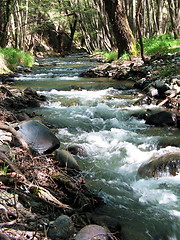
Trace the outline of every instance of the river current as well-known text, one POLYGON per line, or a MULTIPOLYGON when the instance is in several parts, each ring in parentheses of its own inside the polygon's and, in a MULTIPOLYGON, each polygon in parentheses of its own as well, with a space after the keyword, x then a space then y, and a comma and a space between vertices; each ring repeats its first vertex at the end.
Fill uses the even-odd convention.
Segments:
POLYGON ((143 106, 134 106, 133 103, 138 100, 138 96, 137 92, 129 87, 129 83, 112 80, 104 78, 86 78, 78 77, 80 73, 99 64, 87 56, 81 55, 73 55, 65 58, 46 58, 38 59, 39 65, 35 67, 31 73, 21 75, 16 79, 18 87, 23 89, 27 87, 35 88, 39 93, 48 96, 48 101, 38 109, 33 110, 42 115, 49 123, 51 123, 59 129, 57 135, 61 142, 61 148, 65 148, 69 145, 78 145, 84 148, 87 152, 87 156, 76 157, 76 158, 85 177, 87 185, 102 197, 106 204, 100 208, 96 209, 94 214, 98 216, 109 216, 119 221, 126 240, 180 240, 180 175, 173 177, 165 176, 160 178, 142 179, 137 174, 138 169, 141 164, 147 161, 153 156, 160 156, 165 153, 179 151, 179 148, 174 147, 158 148, 158 141, 162 138, 167 136, 180 135, 179 130, 163 128, 151 127, 145 124, 144 120, 140 120, 132 117, 132 114, 146 109, 153 109, 157 107, 153 105, 143 106))

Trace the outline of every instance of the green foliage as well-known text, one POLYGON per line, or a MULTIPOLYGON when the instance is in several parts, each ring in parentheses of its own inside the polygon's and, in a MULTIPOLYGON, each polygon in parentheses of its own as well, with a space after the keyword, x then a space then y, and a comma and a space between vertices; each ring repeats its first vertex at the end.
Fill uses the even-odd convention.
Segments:
POLYGON ((30 53, 26 52, 23 52, 23 51, 19 49, 9 48, 2 48, 4 49, 0 49, 0 55, 4 57, 4 58, 7 63, 7 67, 11 70, 17 69, 16 68, 17 66, 21 64, 25 66, 31 67, 32 66, 34 62, 34 58, 33 57, 30 53))
POLYGON ((110 51, 112 52, 103 52, 103 56, 104 56, 106 62, 111 62, 116 59, 117 59, 118 55, 118 53, 114 51, 110 51))
POLYGON ((120 58, 122 60, 130 60, 130 54, 125 52, 120 58))
POLYGON ((95 55, 100 55, 102 58, 104 62, 111 62, 117 59, 118 55, 118 52, 113 51, 109 52, 98 50, 96 50, 92 53, 95 55))
POLYGON ((180 50, 180 40, 175 40, 172 35, 168 34, 164 34, 164 35, 155 36, 151 38, 144 38, 143 41, 145 54, 150 55, 161 54, 165 54, 174 52, 178 50, 180 50))

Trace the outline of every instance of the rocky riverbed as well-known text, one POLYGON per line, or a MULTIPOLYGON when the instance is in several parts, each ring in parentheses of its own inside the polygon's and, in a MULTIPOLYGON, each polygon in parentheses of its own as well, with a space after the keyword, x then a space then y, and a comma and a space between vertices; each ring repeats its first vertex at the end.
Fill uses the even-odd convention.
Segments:
MULTIPOLYGON (((55 147, 49 148, 50 144, 44 141, 44 137, 40 138, 38 145, 47 145, 48 149, 38 151, 33 142, 27 143, 20 133, 18 129, 24 129, 22 122, 34 124, 40 123, 41 128, 51 131, 50 135, 56 136, 56 129, 47 123, 41 123, 41 117, 34 113, 30 114, 24 113, 22 109, 30 107, 38 107, 47 100, 44 96, 40 96, 33 89, 29 88, 22 91, 4 84, 14 84, 13 75, 3 75, 1 78, 0 101, 0 118, 1 122, 0 139, 0 209, 1 213, 0 220, 1 231, 0 239, 93 239, 98 236, 98 239, 121 239, 121 229, 117 222, 109 220, 109 225, 103 226, 103 219, 97 219, 91 213, 93 209, 103 204, 103 201, 86 187, 86 184, 78 165, 73 156, 75 154, 86 154, 83 149, 79 149, 73 146, 68 149, 53 151, 58 148, 60 143, 56 142, 55 147), (84 229, 81 229, 85 226, 89 226, 84 229)), ((104 64, 94 69, 89 70, 81 75, 83 76, 98 77, 107 77, 115 79, 120 82, 124 80, 130 81, 133 88, 139 89, 139 99, 135 104, 149 104, 154 103, 162 107, 162 110, 156 113, 148 112, 138 113, 135 117, 145 119, 148 124, 159 126, 169 126, 175 128, 180 128, 179 117, 179 112, 180 100, 179 96, 180 82, 179 70, 180 62, 180 52, 168 55, 152 57, 146 66, 139 58, 121 63, 104 64)), ((152 171, 149 170, 149 165, 142 166, 139 171, 142 176, 157 177, 159 167, 152 163, 152 171)), ((177 164, 180 160, 176 154, 176 160, 174 169, 170 162, 163 159, 159 159, 163 162, 165 171, 171 166, 170 171, 174 176, 180 170, 177 164)), ((173 154, 166 159, 174 159, 173 154)))

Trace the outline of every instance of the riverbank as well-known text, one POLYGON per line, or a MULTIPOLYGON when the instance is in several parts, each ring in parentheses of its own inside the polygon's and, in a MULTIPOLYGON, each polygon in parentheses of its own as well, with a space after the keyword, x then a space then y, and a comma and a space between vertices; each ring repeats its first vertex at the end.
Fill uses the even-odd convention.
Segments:
MULTIPOLYGON (((96 218, 92 219, 92 216, 88 210, 86 210, 86 205, 89 209, 88 203, 84 202, 76 207, 70 202, 74 203, 74 199, 77 199, 79 191, 84 190, 84 180, 80 173, 66 170, 62 172, 63 169, 56 166, 54 166, 55 160, 52 155, 38 156, 28 156, 30 154, 18 147, 17 150, 12 152, 12 156, 15 156, 18 167, 21 171, 14 184, 12 179, 11 186, 8 181, 2 186, 5 190, 7 187, 10 192, 13 188, 13 192, 16 186, 19 189, 15 192, 21 199, 24 198, 21 202, 30 212, 31 216, 33 215, 34 219, 30 217, 25 220, 19 218, 15 215, 17 213, 20 217, 21 212, 15 208, 10 210, 15 213, 14 217, 17 225, 12 225, 11 228, 16 227, 14 234, 20 227, 17 223, 20 221, 24 223, 24 231, 28 229, 25 234, 33 234, 37 239, 39 234, 41 234, 41 239, 45 238, 47 231, 43 231, 48 229, 50 220, 55 220, 57 216, 62 215, 62 213, 67 216, 65 217, 61 216, 61 220, 63 219, 67 220, 68 224, 72 227, 70 219, 72 219, 75 224, 75 232, 88 223, 97 223, 96 218), (33 184, 40 182, 35 188, 37 191, 39 186, 44 188, 38 189, 41 190, 48 189, 53 196, 64 204, 69 206, 73 209, 59 209, 53 204, 45 203, 43 199, 43 205, 37 194, 34 196, 30 195, 35 192, 32 188, 27 188, 27 180, 33 184), (69 185, 72 181, 72 179, 76 186, 75 191, 73 191, 69 185), (51 177, 55 175, 58 176, 58 179, 51 177), (59 180, 59 175, 63 177, 59 180), (50 188, 52 184, 53 189, 50 188), (36 195, 38 198, 34 199, 36 195), (32 165, 28 164, 32 162, 32 165), (28 205, 25 205, 26 201, 28 205)), ((25 108, 17 98, 19 96, 20 98, 26 96, 26 102, 32 99, 41 104, 42 100, 46 100, 42 96, 38 100, 37 94, 29 89, 28 91, 20 91, 16 93, 12 90, 8 91, 10 89, 3 89, 4 93, 2 93, 1 100, 5 100, 4 104, 2 109, 8 108, 8 113, 13 112, 13 114, 6 117, 6 114, 2 115, 2 121, 9 122, 9 124, 13 124, 17 122, 18 117, 16 112, 20 107, 25 108), (6 100, 12 98, 12 100, 6 100), (18 100, 19 104, 17 106, 18 100)), ((85 200, 93 199, 92 207, 98 206, 98 203, 102 203, 95 197, 92 198, 91 192, 91 197, 85 200)), ((10 220, 12 219, 10 212, 9 206, 7 203, 7 213, 10 220)), ((5 225, 4 228, 4 233, 8 233, 10 228, 5 225)), ((20 120, 29 120, 29 117, 34 117, 31 115, 26 115, 26 118, 20 120)), ((55 134, 57 129, 53 129, 53 126, 49 126, 55 134)), ((4 168, 4 172, 10 171, 10 168, 4 168)), ((16 205, 17 202, 10 205, 16 205)), ((7 223, 11 221, 5 220, 7 223)), ((21 230, 21 234, 25 233, 21 230)), ((128 63, 128 67, 129 65, 132 63, 128 63)), ((12 173, 9 175, 13 175, 13 171, 12 173)), ((21 213, 23 214, 25 217, 25 213, 21 213)), ((114 232, 118 229, 114 229, 114 232)))
MULTIPOLYGON (((21 139, 15 126, 23 121, 31 123, 31 119, 38 118, 38 122, 42 122, 40 116, 26 114, 22 109, 26 109, 29 107, 39 107, 42 102, 47 100, 44 96, 39 96, 36 91, 29 88, 22 91, 16 89, 1 85, 0 98, 0 130, 0 186, 0 205, 1 215, 0 222, 1 230, 0 235, 1 239, 26 239, 30 238, 37 239, 56 239, 58 235, 62 239, 69 239, 83 227, 89 223, 95 223, 90 213, 94 208, 104 203, 103 201, 86 187, 85 181, 80 171, 72 168, 64 167, 59 165, 54 153, 44 154, 33 151, 21 139), (62 221, 60 229, 54 229, 54 224, 56 225, 58 221, 62 221)), ((57 132, 52 126, 48 126, 48 123, 45 123, 52 132, 57 132)))

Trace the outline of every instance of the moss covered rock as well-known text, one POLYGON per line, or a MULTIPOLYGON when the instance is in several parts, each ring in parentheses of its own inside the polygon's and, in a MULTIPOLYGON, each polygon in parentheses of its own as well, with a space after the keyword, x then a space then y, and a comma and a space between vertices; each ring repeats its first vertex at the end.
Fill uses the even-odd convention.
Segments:
POLYGON ((168 153, 162 156, 157 158, 153 158, 147 163, 142 164, 139 168, 138 173, 141 177, 153 177, 172 176, 176 176, 180 171, 180 152, 174 152, 172 153, 168 153))

